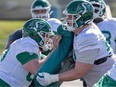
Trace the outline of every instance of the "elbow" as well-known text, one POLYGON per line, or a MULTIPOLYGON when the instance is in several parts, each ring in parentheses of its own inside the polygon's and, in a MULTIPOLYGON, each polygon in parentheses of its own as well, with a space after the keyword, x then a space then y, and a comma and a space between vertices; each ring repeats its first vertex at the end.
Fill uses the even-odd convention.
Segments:
POLYGON ((74 69, 75 75, 74 75, 76 79, 78 79, 82 78, 85 74, 84 72, 77 69, 74 69))

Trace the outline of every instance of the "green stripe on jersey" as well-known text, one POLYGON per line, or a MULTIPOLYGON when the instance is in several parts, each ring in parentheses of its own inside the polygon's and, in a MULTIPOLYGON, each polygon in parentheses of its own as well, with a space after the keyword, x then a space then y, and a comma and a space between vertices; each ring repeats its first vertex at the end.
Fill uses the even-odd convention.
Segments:
POLYGON ((116 87, 116 81, 112 79, 112 78, 105 74, 106 75, 102 76, 102 78, 95 84, 93 84, 95 85, 91 87, 116 87))
POLYGON ((38 57, 38 55, 34 53, 26 52, 21 52, 23 53, 19 53, 16 57, 21 64, 23 65, 29 61, 33 59, 39 58, 38 57))
POLYGON ((0 87, 11 87, 11 86, 1 79, 0 80, 0 87))

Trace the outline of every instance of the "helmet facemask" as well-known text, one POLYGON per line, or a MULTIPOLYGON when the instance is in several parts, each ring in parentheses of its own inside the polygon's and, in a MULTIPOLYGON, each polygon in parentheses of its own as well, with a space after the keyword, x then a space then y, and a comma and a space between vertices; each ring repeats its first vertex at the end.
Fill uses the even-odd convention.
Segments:
POLYGON ((45 21, 45 20, 37 18, 32 18, 34 19, 31 19, 24 24, 23 29, 23 37, 28 37, 28 36, 37 42, 38 46, 41 48, 42 48, 43 51, 51 50, 53 47, 53 43, 52 38, 54 35, 55 34, 51 31, 51 27, 48 23, 48 22, 45 21))
POLYGON ((31 9, 31 12, 32 18, 41 18, 46 20, 50 18, 51 13, 49 12, 50 10, 50 8, 45 7, 47 8, 37 7, 33 9, 31 9))
POLYGON ((32 18, 41 18, 45 20, 49 19, 51 14, 50 9, 51 11, 51 6, 49 2, 46 0, 35 0, 32 4, 31 8, 31 12, 32 18))
POLYGON ((69 2, 69 4, 70 6, 66 8, 63 12, 63 15, 64 13, 67 17, 66 16, 67 20, 66 18, 67 30, 69 31, 73 31, 77 28, 83 27, 85 25, 90 23, 93 19, 93 7, 89 4, 85 2, 84 2, 80 4, 78 4, 76 8, 74 7, 73 6, 75 5, 72 5, 72 9, 71 9, 70 8, 71 6, 69 2), (68 16, 72 16, 72 20, 70 17, 68 20, 68 16), (67 9, 69 8, 70 10, 67 9), (72 10, 72 12, 70 11, 71 10, 72 10), (88 4, 88 8, 87 6, 88 4), (81 8, 83 9, 80 9, 81 8))
POLYGON ((104 3, 100 3, 93 1, 90 3, 93 5, 94 9, 94 19, 99 18, 104 18, 106 16, 105 13, 106 7, 104 3))
POLYGON ((67 27, 67 30, 70 31, 74 31, 76 27, 77 29, 78 26, 76 22, 76 19, 77 21, 80 17, 80 15, 77 15, 67 14, 63 13, 66 15, 66 19, 65 19, 67 27))
POLYGON ((42 42, 44 42, 44 44, 40 46, 44 51, 51 50, 53 47, 53 40, 52 39, 54 35, 53 32, 47 32, 49 33, 41 31, 38 33, 41 38, 42 38, 42 42))

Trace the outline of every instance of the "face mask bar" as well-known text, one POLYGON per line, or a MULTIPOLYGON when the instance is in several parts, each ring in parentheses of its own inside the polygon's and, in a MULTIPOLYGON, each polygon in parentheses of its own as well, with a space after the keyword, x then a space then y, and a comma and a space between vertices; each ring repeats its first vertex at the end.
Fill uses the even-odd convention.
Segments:
POLYGON ((53 42, 52 37, 53 39, 53 34, 54 33, 50 32, 47 33, 42 31, 38 33, 41 37, 44 43, 44 45, 40 47, 45 51, 50 50, 53 48, 53 42))
POLYGON ((95 2, 91 2, 94 8, 95 8, 94 11, 94 19, 97 18, 103 18, 105 15, 103 11, 105 8, 104 4, 102 4, 95 2))
POLYGON ((45 20, 49 19, 52 12, 50 12, 50 7, 43 7, 45 8, 39 7, 35 7, 37 8, 31 9, 31 12, 32 18, 41 18, 45 20))

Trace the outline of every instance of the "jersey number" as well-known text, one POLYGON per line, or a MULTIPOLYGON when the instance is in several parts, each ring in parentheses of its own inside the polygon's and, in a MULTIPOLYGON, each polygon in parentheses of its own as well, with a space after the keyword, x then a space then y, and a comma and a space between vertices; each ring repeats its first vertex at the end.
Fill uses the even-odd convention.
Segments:
POLYGON ((110 40, 111 38, 111 33, 108 31, 102 31, 102 32, 106 38, 106 40, 107 40, 109 44, 111 44, 110 40))

